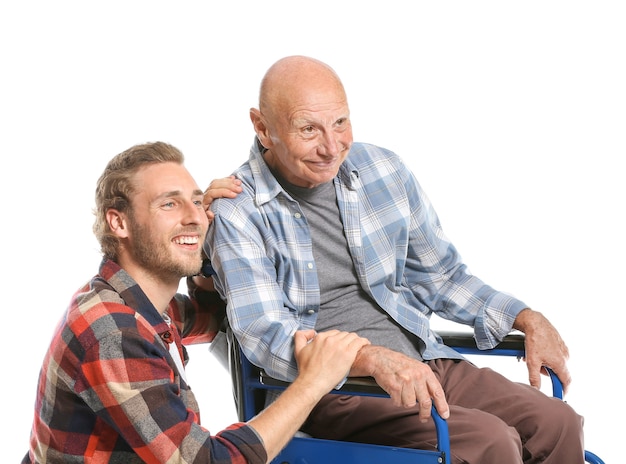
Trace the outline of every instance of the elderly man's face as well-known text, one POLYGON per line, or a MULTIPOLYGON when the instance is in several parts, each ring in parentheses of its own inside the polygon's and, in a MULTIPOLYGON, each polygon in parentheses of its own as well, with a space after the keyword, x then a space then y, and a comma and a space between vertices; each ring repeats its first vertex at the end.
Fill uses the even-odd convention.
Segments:
POLYGON ((278 170, 286 180, 297 186, 309 188, 328 182, 335 177, 341 164, 345 160, 353 140, 351 123, 349 117, 349 109, 345 94, 338 86, 330 86, 323 91, 318 90, 302 91, 292 98, 286 98, 267 125, 271 144, 264 158, 272 168, 278 170))

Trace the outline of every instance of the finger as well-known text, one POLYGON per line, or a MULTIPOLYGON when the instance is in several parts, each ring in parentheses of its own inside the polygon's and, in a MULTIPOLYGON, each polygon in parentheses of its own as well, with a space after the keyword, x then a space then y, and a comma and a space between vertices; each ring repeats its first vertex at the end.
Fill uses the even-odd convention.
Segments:
POLYGON ((294 334, 294 352, 296 356, 297 359, 302 349, 308 344, 308 340, 305 334, 304 334, 299 331, 294 334))
POLYGON ((304 330, 300 330, 296 332, 296 334, 300 334, 300 336, 304 337, 307 343, 314 339, 317 335, 317 332, 313 329, 308 329, 304 330))
POLYGON ((208 208, 206 208, 205 211, 208 221, 209 225, 211 225, 215 217, 215 214, 208 208))
POLYGON ((213 191, 222 191, 222 193, 226 191, 240 193, 242 190, 241 184, 243 183, 238 179, 233 176, 227 177, 229 178, 216 179, 211 182, 208 188, 205 192, 206 193, 213 191))
POLYGON ((438 381, 437 384, 431 387, 431 392, 432 400, 436 409, 440 416, 444 419, 448 419, 450 415, 450 409, 445 396, 445 393, 438 381))
POLYGON ((401 389, 402 390, 400 394, 401 401, 401 405, 406 408, 414 407, 418 402, 415 389, 408 385, 401 389))
POLYGON ((204 206, 209 206, 213 201, 218 198, 235 198, 239 192, 233 190, 228 188, 210 188, 204 192, 203 201, 204 206))
POLYGON ((360 351, 364 346, 371 345, 371 342, 366 338, 358 336, 356 336, 356 338, 350 342, 350 347, 356 351, 360 351))
POLYGON ((339 340, 343 347, 345 354, 349 355, 350 358, 354 359, 363 346, 371 344, 369 340, 354 333, 346 332, 341 332, 333 336, 334 337, 339 340))
POLYGON ((430 419, 432 410, 432 400, 429 395, 424 396, 426 397, 418 399, 419 406, 419 410, 418 419, 423 423, 427 422, 430 419))
POLYGON ((527 367, 529 375, 529 384, 533 387, 537 389, 541 389, 541 373, 542 365, 536 365, 532 361, 527 361, 527 367))
POLYGON ((426 422, 431 418, 433 405, 439 414, 444 419, 448 419, 450 415, 450 411, 449 406, 445 397, 445 393, 439 382, 435 378, 427 383, 427 392, 420 391, 418 394, 418 402, 420 407, 419 412, 419 420, 422 422, 426 422))
POLYGON ((562 366, 564 367, 558 369, 554 368, 553 370, 556 375, 561 383, 563 389, 563 393, 566 394, 572 381, 572 378, 570 373, 566 366, 562 366))
POLYGON ((305 346, 307 342, 305 336, 299 332, 294 333, 294 351, 297 353, 305 346))
POLYGON ((309 329, 311 330, 300 330, 295 332, 294 337, 294 344, 296 351, 298 351, 309 343, 309 342, 315 338, 316 334, 315 330, 309 329))
POLYGON ((363 347, 370 344, 368 340, 360 337, 353 338, 351 337, 348 339, 342 340, 339 346, 339 350, 337 356, 343 358, 347 362, 349 362, 350 369, 351 369, 363 347))

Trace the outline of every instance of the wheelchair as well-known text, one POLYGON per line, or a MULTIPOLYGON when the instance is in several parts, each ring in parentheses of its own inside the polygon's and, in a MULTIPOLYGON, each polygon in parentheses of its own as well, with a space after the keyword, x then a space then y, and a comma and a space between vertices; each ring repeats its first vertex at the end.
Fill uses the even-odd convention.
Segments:
MULTIPOLYGON (((389 446, 321 439, 299 434, 292 438, 271 464, 324 464, 345 463, 426 464, 449 464, 451 455, 447 424, 433 407, 432 416, 436 428, 438 446, 436 451, 403 448, 389 446)), ((227 331, 229 369, 233 383, 233 392, 238 418, 242 421, 249 420, 261 411, 265 404, 265 395, 268 390, 283 390, 289 383, 273 379, 246 358, 229 327, 227 331)), ((519 359, 524 358, 524 334, 510 334, 497 346, 491 350, 479 350, 470 332, 439 332, 445 343, 465 355, 483 355, 515 357, 519 359)), ((332 392, 344 394, 383 396, 388 396, 371 378, 350 378, 341 388, 332 392)), ((558 378, 552 371, 548 370, 552 384, 552 395, 562 399, 563 393, 562 385, 558 378)), ((592 464, 604 464, 603 460, 590 451, 585 451, 585 462, 592 464)))

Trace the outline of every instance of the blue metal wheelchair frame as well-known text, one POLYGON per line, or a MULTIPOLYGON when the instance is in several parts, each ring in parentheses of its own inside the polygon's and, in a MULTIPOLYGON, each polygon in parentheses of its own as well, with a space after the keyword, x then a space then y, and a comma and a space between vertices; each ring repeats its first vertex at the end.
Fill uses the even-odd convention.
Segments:
MULTIPOLYGON (((371 462, 425 464, 443 464, 450 463, 450 447, 448 426, 433 407, 432 416, 437 432, 437 451, 432 451, 322 439, 299 436, 294 437, 272 462, 274 464, 322 464, 371 462)), ((269 377, 261 370, 249 362, 241 351, 231 332, 228 337, 230 346, 230 363, 239 419, 245 422, 256 415, 262 406, 257 393, 266 391, 283 389, 289 384, 269 377)), ((519 360, 524 357, 524 334, 514 334, 507 336, 504 341, 492 350, 478 350, 470 333, 444 332, 440 334, 446 344, 464 355, 516 356, 519 360)), ((332 391, 338 394, 352 394, 384 397, 389 396, 371 379, 350 379, 342 389, 332 391)), ((562 384, 556 375, 548 369, 552 383, 553 396, 563 399, 562 384)), ((585 462, 592 464, 605 464, 598 456, 585 450, 585 462)))
MULTIPOLYGON (((436 464, 445 464, 451 462, 445 458, 450 455, 450 449, 448 429, 446 421, 433 408, 432 417, 435 423, 438 439, 438 451, 431 451, 331 440, 298 436, 294 437, 289 443, 271 463, 276 464, 296 463, 301 464, 325 464, 354 462, 356 463, 369 462, 436 464)), ((240 351, 241 361, 240 367, 243 383, 240 414, 240 420, 249 420, 258 413, 258 405, 254 396, 257 391, 282 390, 289 384, 268 377, 260 370, 246 359, 240 351)), ((389 396, 372 382, 349 383, 341 389, 332 391, 338 394, 353 394, 384 397, 389 396)))

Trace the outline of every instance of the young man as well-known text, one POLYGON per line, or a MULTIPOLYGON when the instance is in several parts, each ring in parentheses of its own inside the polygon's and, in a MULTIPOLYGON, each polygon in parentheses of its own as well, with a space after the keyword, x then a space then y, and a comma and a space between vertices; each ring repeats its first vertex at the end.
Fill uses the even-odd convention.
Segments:
MULTIPOLYGON (((213 338, 218 321, 219 298, 199 298, 205 305, 176 293, 182 277, 195 276, 201 270, 201 247, 212 215, 203 207, 203 192, 183 165, 183 155, 171 145, 159 142, 134 146, 113 158, 97 183, 94 231, 101 245, 103 259, 98 274, 74 295, 54 334, 40 374, 29 451, 23 463, 61 463, 84 462, 146 463, 185 462, 222 463, 265 463, 277 454, 297 430, 318 400, 343 378, 366 340, 355 335, 337 331, 317 335, 311 330, 295 332, 293 342, 301 374, 278 402, 248 423, 237 423, 214 436, 200 425, 198 407, 185 377, 184 356, 178 328, 186 335, 213 338)), ((188 279, 191 295, 198 295, 213 288, 210 279, 194 277, 188 279)))
POLYGON ((249 111, 256 135, 248 161, 235 172, 244 190, 234 198, 217 199, 211 206, 217 215, 204 248, 217 270, 216 286, 226 299, 229 322, 247 357, 276 377, 289 381, 298 373, 290 338, 299 329, 355 331, 372 342, 362 348, 351 368, 351 376, 373 376, 392 398, 324 396, 302 429, 317 437, 428 449, 434 449, 437 435, 429 417, 432 403, 444 418, 448 417, 453 463, 583 463, 582 418, 567 404, 532 387, 511 382, 489 369, 478 369, 441 341, 429 326, 431 313, 471 326, 480 349, 492 348, 514 328, 526 333, 526 358, 531 386, 538 387, 542 366, 552 367, 567 388, 571 380, 566 363, 568 351, 558 332, 541 313, 531 310, 523 302, 490 287, 469 272, 453 245, 446 239, 434 210, 412 173, 395 153, 372 145, 353 142, 347 97, 340 79, 329 66, 309 57, 293 56, 279 60, 267 72, 261 84, 259 108, 249 111))

